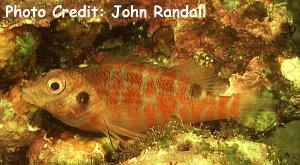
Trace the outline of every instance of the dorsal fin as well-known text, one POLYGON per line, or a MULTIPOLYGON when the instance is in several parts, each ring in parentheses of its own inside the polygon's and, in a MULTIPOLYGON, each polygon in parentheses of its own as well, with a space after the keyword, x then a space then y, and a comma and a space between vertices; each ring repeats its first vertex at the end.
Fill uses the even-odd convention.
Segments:
POLYGON ((93 59, 96 61, 96 62, 101 64, 104 63, 126 63, 130 62, 139 63, 145 63, 145 64, 147 63, 147 59, 142 57, 135 56, 129 55, 104 55, 100 54, 98 55, 93 59))
POLYGON ((219 89, 220 81, 218 77, 211 68, 199 66, 197 65, 192 61, 188 61, 173 67, 172 70, 176 73, 179 78, 181 77, 185 77, 189 80, 188 81, 187 83, 192 84, 199 85, 201 88, 214 93, 218 91, 219 89))

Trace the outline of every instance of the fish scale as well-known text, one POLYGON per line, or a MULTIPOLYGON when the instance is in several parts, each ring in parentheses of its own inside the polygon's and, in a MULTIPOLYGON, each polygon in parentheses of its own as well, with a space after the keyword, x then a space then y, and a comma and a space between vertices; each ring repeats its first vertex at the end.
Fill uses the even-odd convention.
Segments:
MULTIPOLYGON (((175 115, 176 103, 175 99, 172 100, 167 98, 174 98, 174 95, 168 96, 163 97, 165 98, 157 98, 158 94, 165 94, 174 93, 174 87, 175 81, 169 78, 173 73, 168 74, 164 73, 165 77, 161 77, 159 72, 152 68, 149 77, 153 77, 147 80, 147 92, 149 97, 155 98, 155 103, 153 104, 145 102, 148 101, 145 99, 142 104, 146 104, 146 116, 150 115, 151 120, 155 124, 165 124, 168 120, 169 116, 175 115), (160 121, 160 117, 163 118, 163 121, 160 121)), ((138 84, 142 85, 140 77, 136 75, 134 66, 126 65, 120 70, 128 70, 122 80, 122 76, 114 77, 114 81, 121 79, 125 84, 132 83, 138 84)), ((191 122, 192 108, 188 108, 188 103, 184 103, 186 104, 180 106, 179 112, 177 112, 182 118, 184 122, 191 122)), ((125 99, 125 104, 128 103, 136 105, 139 105, 139 101, 134 100, 141 97, 136 94, 138 93, 124 93, 123 94, 127 100, 125 99)), ((182 86, 181 91, 178 95, 183 97, 186 101, 187 97, 188 89, 185 85, 180 85, 182 86)), ((126 87, 123 88, 125 89, 120 91, 126 91, 126 87)), ((196 120, 199 121, 199 119, 196 120)), ((133 90, 135 89, 130 89, 133 90)))
POLYGON ((99 64, 85 68, 79 71, 73 70, 68 71, 62 70, 55 70, 51 71, 41 78, 33 82, 23 89, 23 97, 25 101, 38 105, 51 113, 57 118, 63 122, 80 129, 108 134, 108 130, 114 136, 118 137, 119 135, 133 138, 140 137, 144 137, 144 133, 151 128, 166 124, 171 116, 179 116, 183 123, 193 123, 216 120, 222 120, 231 118, 235 120, 243 119, 249 115, 257 114, 258 111, 263 111, 263 108, 272 109, 273 105, 272 98, 259 97, 255 94, 224 96, 213 94, 212 88, 215 84, 216 80, 206 68, 200 68, 189 63, 169 69, 146 64, 143 62, 109 58, 99 64), (52 94, 48 83, 55 80, 59 82, 62 86, 62 91, 58 94, 52 94), (81 102, 76 101, 76 97, 83 92, 89 95, 88 99, 81 102))

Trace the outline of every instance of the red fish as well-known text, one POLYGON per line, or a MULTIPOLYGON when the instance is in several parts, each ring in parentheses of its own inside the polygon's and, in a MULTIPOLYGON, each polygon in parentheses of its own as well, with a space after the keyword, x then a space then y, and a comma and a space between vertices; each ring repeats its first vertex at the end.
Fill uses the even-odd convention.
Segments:
POLYGON ((96 65, 79 70, 66 71, 57 69, 51 71, 39 79, 30 83, 23 90, 23 98, 28 102, 43 108, 51 113, 56 118, 67 124, 81 129, 108 134, 108 132, 115 137, 124 136, 132 138, 144 137, 147 129, 166 124, 169 120, 170 116, 179 116, 183 123, 195 123, 207 121, 228 119, 231 118, 235 120, 243 119, 248 114, 254 114, 264 109, 272 109, 272 99, 257 96, 253 94, 245 95, 224 96, 214 95, 213 92, 216 80, 209 70, 190 64, 182 65, 169 69, 155 66, 136 61, 126 60, 119 58, 109 58, 96 65))

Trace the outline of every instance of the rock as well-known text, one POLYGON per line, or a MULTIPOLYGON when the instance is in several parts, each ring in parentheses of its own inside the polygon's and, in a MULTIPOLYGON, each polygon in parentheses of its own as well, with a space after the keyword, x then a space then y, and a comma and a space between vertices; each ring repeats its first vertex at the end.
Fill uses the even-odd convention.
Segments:
POLYGON ((230 84, 229 88, 225 91, 224 95, 242 94, 253 93, 257 93, 263 89, 268 88, 270 88, 271 83, 270 82, 266 77, 265 73, 268 68, 268 67, 261 57, 256 57, 252 59, 248 65, 247 70, 243 75, 236 74, 232 74, 230 78, 229 79, 230 84))
POLYGON ((298 53, 300 53, 300 19, 299 14, 300 16, 300 9, 299 11, 300 5, 300 1, 288 0, 287 1, 287 6, 289 11, 293 16, 294 21, 295 25, 295 27, 291 28, 291 33, 295 32, 294 33, 294 34, 292 38, 292 39, 294 43, 295 48, 297 49, 298 53))
MULTIPOLYGON (((262 58, 256 57, 250 61, 246 72, 242 75, 236 74, 232 74, 229 79, 230 85, 229 87, 222 95, 248 94, 255 94, 259 97, 264 98, 264 97, 269 98, 273 98, 274 105, 276 103, 275 98, 269 92, 265 92, 266 90, 271 88, 271 82, 267 79, 266 74, 269 69, 267 65, 262 58)), ((278 117, 276 111, 275 106, 271 106, 275 109, 262 110, 258 114, 254 115, 250 115, 245 118, 241 123, 246 127, 255 129, 257 131, 265 131, 276 126, 278 117)), ((248 113, 251 114, 251 112, 248 113)))
POLYGON ((24 75, 34 66, 36 57, 35 55, 35 51, 38 45, 38 37, 33 28, 25 28, 21 29, 17 29, 2 31, 0 29, 0 84, 8 82, 17 79, 23 78, 24 75))
POLYGON ((299 77, 300 69, 300 58, 298 57, 294 57, 290 59, 286 59, 282 61, 281 66, 281 72, 284 77, 293 82, 296 87, 300 88, 300 75, 299 77))
POLYGON ((100 24, 86 23, 81 22, 76 19, 66 18, 51 22, 50 28, 43 30, 41 34, 43 40, 37 50, 37 63, 38 67, 42 69, 42 72, 47 71, 54 67, 59 67, 63 68, 76 66, 84 62, 84 60, 88 58, 89 54, 93 48, 96 37, 101 33, 104 32, 103 29, 104 25, 100 24))
POLYGON ((266 144, 253 142, 245 140, 238 138, 229 139, 225 140, 218 140, 213 138, 213 136, 208 137, 202 136, 198 136, 192 133, 183 133, 177 135, 174 137, 172 145, 163 148, 159 147, 149 147, 143 150, 140 156, 131 159, 123 163, 123 165, 144 164, 146 165, 155 164, 203 164, 207 165, 216 164, 272 164, 272 161, 268 159, 268 149, 266 144))
POLYGON ((46 163, 59 164, 72 164, 76 165, 87 164, 87 165, 92 164, 104 164, 106 160, 112 153, 112 148, 111 144, 115 145, 115 148, 118 144, 114 142, 111 143, 108 137, 99 138, 87 137, 82 137, 78 135, 70 134, 66 136, 68 137, 63 137, 63 135, 59 138, 48 138, 46 134, 45 134, 34 141, 30 147, 27 156, 29 160, 29 164, 35 164, 38 162, 42 164, 46 163))
POLYGON ((300 121, 296 120, 286 124, 281 128, 278 128, 274 133, 267 141, 273 148, 272 150, 275 152, 278 152, 281 157, 280 159, 276 160, 277 164, 296 164, 300 162, 300 140, 299 142, 300 136, 300 131, 299 129, 300 125, 300 121))
POLYGON ((287 48, 288 32, 286 27, 290 27, 292 23, 291 18, 287 16, 287 11, 285 6, 275 6, 269 1, 250 1, 228 0, 226 1, 216 1, 207 4, 207 13, 209 13, 206 18, 194 20, 178 20, 174 27, 174 31, 176 50, 176 54, 180 57, 189 58, 201 53, 207 54, 207 57, 213 60, 213 64, 219 68, 224 67, 228 68, 232 73, 237 72, 246 67, 251 59, 257 56, 264 57, 272 56, 275 54, 279 54, 287 48), (261 9, 263 13, 262 16, 254 14, 260 12, 261 9), (250 17, 245 18, 246 14, 250 17), (259 20, 255 18, 259 16, 259 20))
MULTIPOLYGON (((296 95, 292 97, 291 97, 290 101, 289 101, 291 105, 292 105, 296 108, 300 109, 300 99, 300 95, 296 95)), ((298 112, 298 116, 300 116, 300 110, 298 112)))
POLYGON ((17 151, 20 147, 29 146, 31 142, 35 137, 38 133, 39 129, 35 127, 30 124, 30 117, 33 112, 37 109, 27 104, 21 100, 21 93, 19 90, 19 86, 17 86, 8 91, 3 98, 0 98, 0 155, 6 152, 11 153, 17 151))

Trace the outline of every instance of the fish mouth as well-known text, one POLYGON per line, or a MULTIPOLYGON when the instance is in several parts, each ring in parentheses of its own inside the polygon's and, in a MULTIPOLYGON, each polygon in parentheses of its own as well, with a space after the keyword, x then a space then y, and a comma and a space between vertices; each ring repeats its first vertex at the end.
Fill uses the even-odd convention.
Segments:
POLYGON ((22 100, 30 104, 38 106, 42 106, 38 104, 40 103, 39 102, 35 96, 33 91, 29 88, 25 88, 21 89, 22 94, 21 97, 22 100))

